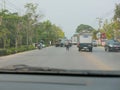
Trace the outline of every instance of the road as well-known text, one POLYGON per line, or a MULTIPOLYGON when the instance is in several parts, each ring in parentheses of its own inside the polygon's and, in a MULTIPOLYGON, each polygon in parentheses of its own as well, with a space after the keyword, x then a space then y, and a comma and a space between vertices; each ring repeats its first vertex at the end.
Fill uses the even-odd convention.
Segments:
POLYGON ((65 51, 67 50, 63 47, 58 47, 50 46, 52 47, 48 47, 41 50, 36 49, 36 50, 29 51, 12 55, 0 57, 0 67, 8 66, 9 65, 24 64, 33 66, 46 67, 58 68, 67 69, 71 69, 88 70, 120 70, 120 52, 105 52, 103 47, 95 47, 93 48, 93 52, 87 52, 81 51, 83 52, 78 52, 77 48, 76 46, 72 46, 69 51, 65 51))

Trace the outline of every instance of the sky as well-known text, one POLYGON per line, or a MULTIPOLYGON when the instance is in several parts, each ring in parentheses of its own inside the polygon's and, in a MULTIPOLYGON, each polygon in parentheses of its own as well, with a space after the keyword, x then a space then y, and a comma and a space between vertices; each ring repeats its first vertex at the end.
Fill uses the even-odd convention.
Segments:
MULTIPOLYGON (((28 3, 32 3, 36 4, 36 2, 39 6, 38 7, 38 12, 39 12, 44 15, 44 18, 40 21, 49 20, 54 24, 55 24, 63 29, 62 30, 65 32, 66 37, 70 38, 75 32, 78 25, 83 24, 89 25, 96 29, 98 28, 98 19, 95 18, 102 18, 103 22, 106 18, 107 19, 111 20, 114 14, 115 4, 116 4, 120 3, 120 1, 118 0, 5 0, 6 4, 5 3, 5 8, 9 8, 10 11, 16 12, 16 11, 20 13, 21 14, 23 14, 25 10, 24 7, 25 4, 28 3)), ((2 0, 0 0, 0 4, 2 5, 2 0)))

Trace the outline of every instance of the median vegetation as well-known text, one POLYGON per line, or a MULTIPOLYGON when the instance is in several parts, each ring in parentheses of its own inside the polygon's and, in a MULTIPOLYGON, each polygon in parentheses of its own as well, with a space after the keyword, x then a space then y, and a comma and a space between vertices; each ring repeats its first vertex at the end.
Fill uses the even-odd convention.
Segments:
POLYGON ((30 46, 24 45, 26 46, 21 46, 18 48, 16 48, 12 47, 14 48, 1 49, 0 50, 0 56, 8 55, 17 53, 31 50, 34 50, 36 48, 32 45, 28 45, 30 46))

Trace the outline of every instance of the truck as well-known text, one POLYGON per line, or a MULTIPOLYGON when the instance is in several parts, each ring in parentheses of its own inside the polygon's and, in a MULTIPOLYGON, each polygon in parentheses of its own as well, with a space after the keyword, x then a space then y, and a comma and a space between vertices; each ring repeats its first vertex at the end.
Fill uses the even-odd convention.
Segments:
POLYGON ((79 33, 78 38, 79 36, 78 41, 78 49, 79 51, 83 50, 87 51, 92 52, 93 47, 92 44, 92 33, 87 33, 89 32, 85 33, 87 32, 81 32, 83 33, 79 33))
POLYGON ((62 40, 61 38, 60 45, 62 47, 64 47, 67 39, 63 38, 62 40))
POLYGON ((78 36, 76 35, 77 36, 72 36, 71 39, 72 43, 71 41, 72 45, 77 45, 78 40, 78 36))
POLYGON ((63 38, 59 38, 61 39, 56 40, 55 45, 57 47, 64 47, 65 45, 65 43, 67 39, 63 38))
POLYGON ((60 45, 61 40, 56 40, 55 42, 55 46, 57 47, 61 46, 60 45))

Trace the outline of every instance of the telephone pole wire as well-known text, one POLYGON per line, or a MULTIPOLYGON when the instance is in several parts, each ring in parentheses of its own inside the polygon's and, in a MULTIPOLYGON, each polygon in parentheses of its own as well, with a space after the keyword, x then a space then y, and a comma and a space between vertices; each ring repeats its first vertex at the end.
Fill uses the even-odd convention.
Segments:
POLYGON ((3 0, 3 5, 5 11, 6 8, 6 2, 7 1, 3 0))
POLYGON ((99 18, 95 18, 98 19, 99 29, 98 27, 99 32, 101 28, 102 18, 101 18, 97 17, 99 18))

